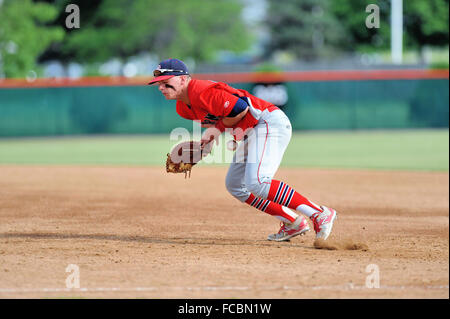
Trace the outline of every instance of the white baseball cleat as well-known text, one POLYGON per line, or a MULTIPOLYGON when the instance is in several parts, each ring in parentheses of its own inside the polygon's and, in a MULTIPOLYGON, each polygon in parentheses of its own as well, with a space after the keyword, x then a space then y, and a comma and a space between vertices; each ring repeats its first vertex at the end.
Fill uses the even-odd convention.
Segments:
POLYGON ((314 229, 316 233, 316 239, 322 238, 320 239, 326 240, 330 234, 335 220, 337 217, 337 213, 334 209, 322 206, 323 212, 319 212, 312 215, 311 219, 314 225, 314 229))
POLYGON ((286 241, 293 237, 300 235, 304 235, 306 232, 310 230, 307 220, 302 216, 298 216, 296 220, 291 224, 289 225, 285 223, 281 223, 281 227, 278 233, 269 235, 267 239, 271 241, 286 241))

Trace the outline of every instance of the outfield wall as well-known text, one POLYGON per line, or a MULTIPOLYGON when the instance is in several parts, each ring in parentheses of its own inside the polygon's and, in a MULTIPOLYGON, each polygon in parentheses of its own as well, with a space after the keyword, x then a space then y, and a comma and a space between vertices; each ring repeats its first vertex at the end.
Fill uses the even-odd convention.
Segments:
MULTIPOLYGON (((200 74, 193 77, 226 82, 236 87, 251 91, 254 83, 282 83, 287 90, 288 100, 284 108, 292 123, 295 130, 424 128, 440 128, 449 126, 449 70, 432 71, 422 70, 378 70, 376 71, 337 71, 291 72, 279 74, 200 74)), ((156 87, 144 85, 149 78, 86 78, 76 80, 62 79, 56 80, 40 79, 30 82, 23 80, 0 80, 0 136, 31 136, 89 134, 132 134, 167 133, 176 127, 192 128, 191 122, 178 116, 175 111, 175 102, 165 100, 156 87)))

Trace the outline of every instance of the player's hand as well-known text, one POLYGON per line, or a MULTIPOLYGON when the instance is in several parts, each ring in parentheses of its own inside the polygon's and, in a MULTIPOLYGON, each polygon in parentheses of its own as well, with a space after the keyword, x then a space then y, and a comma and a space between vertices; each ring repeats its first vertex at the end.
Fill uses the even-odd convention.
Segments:
MULTIPOLYGON (((201 149, 204 149, 205 146, 209 144, 215 140, 217 145, 219 144, 219 137, 221 133, 219 130, 214 127, 210 128, 208 128, 204 133, 201 139, 201 149)), ((211 146, 212 148, 212 143, 211 146)))
POLYGON ((202 151, 202 157, 209 155, 212 149, 213 143, 212 144, 212 139, 210 140, 204 140, 202 139, 201 141, 200 148, 202 151))
POLYGON ((211 140, 207 140, 203 139, 202 138, 200 148, 203 150, 207 144, 208 144, 212 141, 211 140))
POLYGON ((213 141, 215 138, 215 136, 211 135, 209 136, 202 136, 201 141, 201 148, 203 149, 205 146, 206 145, 213 141))

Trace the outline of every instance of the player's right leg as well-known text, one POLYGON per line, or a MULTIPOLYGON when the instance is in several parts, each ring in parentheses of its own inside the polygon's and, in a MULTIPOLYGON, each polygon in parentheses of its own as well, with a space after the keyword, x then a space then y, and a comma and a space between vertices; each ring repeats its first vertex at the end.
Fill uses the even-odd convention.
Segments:
POLYGON ((281 162, 284 153, 289 143, 292 134, 291 125, 289 120, 282 111, 272 111, 274 112, 264 114, 260 121, 248 135, 248 154, 246 162, 244 183, 249 191, 256 196, 297 211, 302 213, 310 218, 313 222, 316 233, 316 238, 321 238, 326 239, 329 235, 337 215, 335 211, 324 206, 320 206, 312 202, 285 183, 273 178, 281 162))
POLYGON ((244 184, 245 168, 246 164, 244 151, 245 145, 243 141, 240 146, 242 148, 237 150, 234 156, 233 161, 228 171, 226 179, 226 187, 230 194, 242 202, 254 207, 259 210, 275 217, 281 221, 282 225, 279 232, 268 237, 269 240, 280 241, 287 240, 292 237, 305 234, 309 229, 308 223, 304 217, 297 214, 288 208, 280 205, 269 200, 257 197, 249 192, 244 184))

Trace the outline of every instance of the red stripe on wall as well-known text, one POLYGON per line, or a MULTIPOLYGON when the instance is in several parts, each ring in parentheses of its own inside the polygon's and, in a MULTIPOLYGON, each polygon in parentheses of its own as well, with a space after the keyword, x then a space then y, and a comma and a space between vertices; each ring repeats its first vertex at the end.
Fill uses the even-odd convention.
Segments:
POLYGON ((347 71, 343 70, 337 71, 315 71, 295 72, 273 73, 231 73, 211 75, 209 74, 200 74, 195 77, 202 79, 207 79, 214 76, 216 81, 245 83, 246 82, 276 82, 329 81, 362 80, 385 80, 408 79, 442 79, 449 78, 449 70, 423 70, 412 69, 408 70, 351 70, 347 71))
MULTIPOLYGON (((253 73, 249 72, 241 73, 193 74, 193 78, 211 80, 229 83, 282 82, 344 81, 375 80, 428 79, 449 79, 449 69, 441 70, 403 69, 405 70, 359 70, 319 71, 290 72, 276 73, 253 73)), ((60 78, 38 78, 33 81, 29 81, 25 79, 0 79, 0 88, 27 88, 50 87, 79 87, 102 86, 137 86, 146 85, 152 77, 135 77, 131 78, 123 77, 86 77, 78 79, 60 78)))

